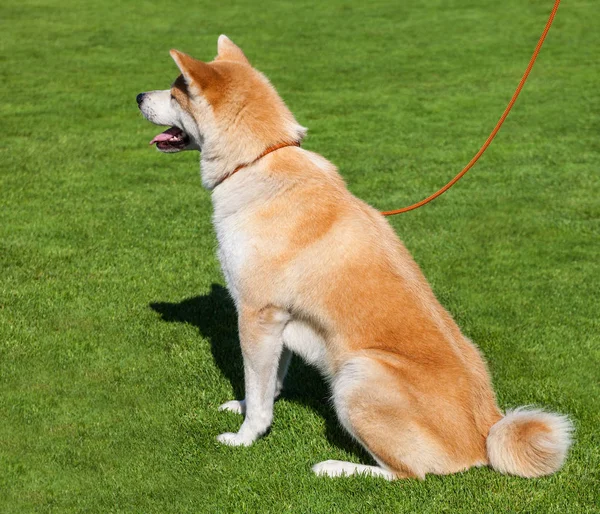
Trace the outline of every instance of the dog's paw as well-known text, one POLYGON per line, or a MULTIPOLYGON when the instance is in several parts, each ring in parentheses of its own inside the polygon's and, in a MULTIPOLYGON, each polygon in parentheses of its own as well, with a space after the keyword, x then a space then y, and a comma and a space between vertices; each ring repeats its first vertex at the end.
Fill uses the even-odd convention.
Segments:
POLYGON ((318 476, 337 477, 357 475, 363 475, 383 478, 387 480, 393 480, 398 477, 392 472, 377 466, 371 466, 335 460, 328 460, 318 463, 312 467, 313 472, 318 476))
POLYGON ((335 460, 327 460, 314 465, 311 470, 318 476, 338 477, 346 474, 346 471, 342 465, 341 467, 342 462, 335 460))
POLYGON ((221 443, 230 446, 250 446, 253 441, 246 438, 242 437, 237 433, 227 432, 229 433, 224 433, 217 436, 217 440, 221 443))
POLYGON ((245 415, 246 405, 245 400, 237 401, 239 400, 233 400, 225 403, 219 406, 218 411, 226 411, 233 412, 238 414, 245 415))

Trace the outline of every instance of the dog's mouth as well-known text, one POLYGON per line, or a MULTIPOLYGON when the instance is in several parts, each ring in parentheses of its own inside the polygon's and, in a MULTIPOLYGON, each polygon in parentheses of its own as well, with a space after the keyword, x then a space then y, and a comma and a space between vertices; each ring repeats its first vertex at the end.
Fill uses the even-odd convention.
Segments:
POLYGON ((158 150, 165 153, 171 153, 184 150, 190 144, 190 138, 185 132, 177 127, 173 126, 154 137, 150 143, 150 145, 155 144, 158 150))

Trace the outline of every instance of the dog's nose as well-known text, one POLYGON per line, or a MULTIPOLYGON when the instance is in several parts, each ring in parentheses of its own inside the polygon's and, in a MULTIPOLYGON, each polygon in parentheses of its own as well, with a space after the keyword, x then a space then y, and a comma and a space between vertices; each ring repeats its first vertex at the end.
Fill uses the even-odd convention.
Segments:
POLYGON ((141 93, 137 95, 136 99, 138 106, 142 103, 144 97, 144 93, 141 93))

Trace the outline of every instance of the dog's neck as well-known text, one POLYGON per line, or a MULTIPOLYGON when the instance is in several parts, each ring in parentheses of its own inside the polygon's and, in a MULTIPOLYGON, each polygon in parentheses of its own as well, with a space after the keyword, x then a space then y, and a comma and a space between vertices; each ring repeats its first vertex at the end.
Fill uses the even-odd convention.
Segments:
POLYGON ((267 148, 258 156, 250 162, 244 163, 239 165, 233 170, 229 173, 223 176, 215 185, 213 189, 220 185, 226 180, 239 171, 247 167, 251 166, 264 157, 280 149, 288 147, 300 147, 300 141, 294 141, 292 142, 285 142, 276 144, 271 146, 267 148))
POLYGON ((274 141, 270 141, 255 137, 248 137, 244 144, 226 137, 220 137, 213 140, 209 137, 205 137, 200 162, 202 183, 205 188, 211 191, 228 177, 241 168, 249 165, 282 143, 299 146, 306 133, 306 129, 295 122, 288 130, 283 131, 279 139, 274 141))

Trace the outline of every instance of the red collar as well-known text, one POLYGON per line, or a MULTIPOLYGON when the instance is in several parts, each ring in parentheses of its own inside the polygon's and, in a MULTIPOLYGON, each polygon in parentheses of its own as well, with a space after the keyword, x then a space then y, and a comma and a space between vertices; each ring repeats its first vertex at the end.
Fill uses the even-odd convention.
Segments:
POLYGON ((289 143, 281 143, 269 147, 263 152, 255 159, 248 163, 242 164, 238 166, 230 173, 226 175, 217 182, 213 188, 213 189, 220 185, 227 179, 242 169, 255 163, 262 158, 271 153, 282 148, 287 147, 293 146, 300 147, 300 142, 297 141, 289 143))

